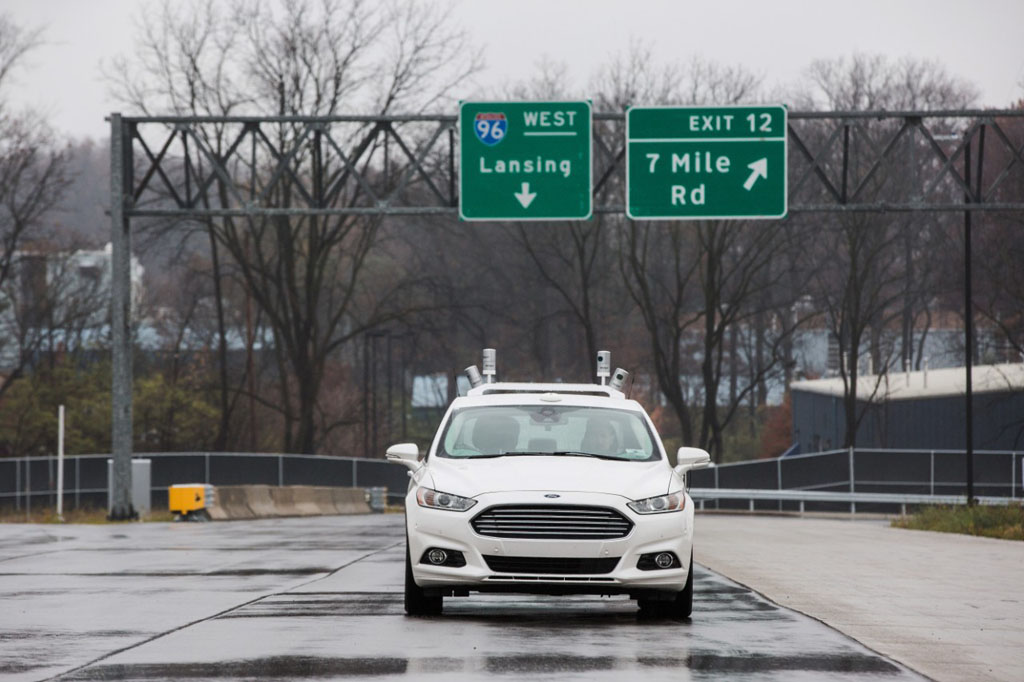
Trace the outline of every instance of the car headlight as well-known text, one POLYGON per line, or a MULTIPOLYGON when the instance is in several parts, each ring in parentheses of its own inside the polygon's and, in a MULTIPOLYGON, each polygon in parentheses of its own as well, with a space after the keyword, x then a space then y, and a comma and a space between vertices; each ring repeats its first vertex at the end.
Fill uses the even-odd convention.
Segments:
POLYGON ((477 501, 472 499, 438 491, 431 489, 422 487, 417 490, 416 496, 418 504, 423 507, 453 511, 466 511, 475 505, 477 501))
POLYGON ((680 491, 665 495, 648 498, 628 503, 628 506, 634 511, 640 514, 651 514, 682 511, 685 507, 685 501, 686 497, 684 492, 680 491))

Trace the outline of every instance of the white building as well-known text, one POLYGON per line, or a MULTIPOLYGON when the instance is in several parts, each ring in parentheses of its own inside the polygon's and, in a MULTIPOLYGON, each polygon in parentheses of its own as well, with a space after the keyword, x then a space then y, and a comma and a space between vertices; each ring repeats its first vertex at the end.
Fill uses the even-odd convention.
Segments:
MULTIPOLYGON (((20 365, 20 355, 48 347, 64 347, 73 343, 96 344, 109 333, 112 267, 112 247, 109 242, 102 250, 51 251, 28 249, 18 250, 12 258, 12 272, 0 290, 0 367, 8 368, 20 365)), ((136 315, 142 303, 144 269, 134 255, 131 262, 132 310, 136 315)))

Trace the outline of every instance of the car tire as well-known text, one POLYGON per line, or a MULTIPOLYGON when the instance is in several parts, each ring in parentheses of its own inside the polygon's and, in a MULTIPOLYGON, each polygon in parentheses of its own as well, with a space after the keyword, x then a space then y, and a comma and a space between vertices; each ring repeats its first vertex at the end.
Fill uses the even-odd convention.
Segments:
POLYGON ((693 597, 693 554, 691 548, 691 554, 687 580, 684 589, 676 597, 673 601, 668 603, 670 611, 669 615, 673 618, 684 619, 689 619, 692 613, 693 597))
POLYGON ((638 605, 641 618, 660 618, 689 619, 692 613, 693 593, 693 562, 691 549, 691 553, 688 576, 684 589, 680 592, 670 601, 665 601, 646 599, 638 599, 638 605))
POLYGON ((404 606, 406 614, 410 616, 437 615, 441 613, 443 608, 443 596, 428 596, 423 589, 416 585, 412 571, 409 549, 407 541, 405 561, 405 579, 404 606))

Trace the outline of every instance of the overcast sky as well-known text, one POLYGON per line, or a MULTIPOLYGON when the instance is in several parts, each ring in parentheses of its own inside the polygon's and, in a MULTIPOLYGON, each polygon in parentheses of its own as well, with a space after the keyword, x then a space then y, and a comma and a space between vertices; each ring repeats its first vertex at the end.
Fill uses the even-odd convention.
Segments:
MULTIPOLYGON (((487 69, 478 80, 484 85, 528 79, 542 58, 565 63, 581 89, 596 66, 627 50, 631 40, 642 41, 660 62, 687 61, 694 55, 726 64, 741 64, 764 78, 769 86, 794 82, 811 60, 861 52, 940 60, 954 76, 970 81, 981 91, 981 105, 1003 108, 1024 96, 1024 0, 862 0, 839 2, 828 0, 628 0, 464 0, 454 3, 451 20, 464 28, 484 51, 487 69)), ((24 27, 45 26, 45 45, 32 53, 11 87, 17 103, 42 109, 56 129, 73 136, 106 137, 105 115, 118 108, 109 96, 99 70, 100 61, 132 50, 133 16, 154 4, 152 0, 0 0, 0 9, 24 27)))

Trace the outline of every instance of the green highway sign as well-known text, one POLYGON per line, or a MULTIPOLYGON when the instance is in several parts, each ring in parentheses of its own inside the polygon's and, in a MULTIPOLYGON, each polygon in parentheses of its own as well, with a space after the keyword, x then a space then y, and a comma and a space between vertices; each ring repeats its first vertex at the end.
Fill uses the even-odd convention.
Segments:
POLYGON ((459 111, 460 167, 459 212, 462 220, 586 220, 592 216, 592 114, 590 101, 559 102, 461 102, 459 111))
POLYGON ((633 219, 722 219, 783 218, 787 212, 787 112, 784 106, 728 106, 724 107, 631 107, 626 114, 626 214, 633 219))

